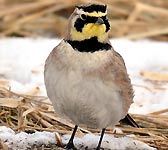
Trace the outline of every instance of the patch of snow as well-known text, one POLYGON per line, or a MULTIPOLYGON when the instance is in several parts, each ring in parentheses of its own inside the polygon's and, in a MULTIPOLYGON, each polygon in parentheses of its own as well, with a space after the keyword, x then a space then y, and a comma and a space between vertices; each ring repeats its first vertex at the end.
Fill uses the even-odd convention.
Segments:
POLYGON ((45 131, 41 132, 36 131, 36 132, 32 134, 24 133, 26 132, 21 132, 16 134, 13 130, 4 126, 1 126, 0 129, 0 140, 4 142, 8 147, 13 149, 14 150, 26 150, 27 148, 31 148, 31 146, 35 144, 39 145, 44 144, 56 143, 55 138, 55 137, 54 133, 48 132, 45 131))
MULTIPOLYGON (((31 148, 32 145, 51 144, 56 144, 55 137, 55 133, 47 132, 40 132, 36 131, 36 132, 32 134, 24 133, 26 132, 21 132, 16 134, 13 130, 4 126, 1 126, 0 129, 0 140, 4 142, 9 148, 12 148, 12 150, 26 150, 27 148, 31 148)), ((128 137, 124 137, 116 138, 115 137, 111 135, 105 134, 103 138, 102 145, 101 147, 105 149, 109 149, 122 150, 148 150, 155 150, 155 148, 153 148, 144 143, 140 142, 141 141, 134 140, 128 137)), ((99 140, 100 136, 92 134, 87 134, 80 138, 76 137, 75 136, 74 142, 75 146, 81 150, 86 148, 84 147, 88 147, 88 149, 91 149, 96 148, 97 145, 99 140)), ((61 135, 61 139, 63 143, 63 144, 67 144, 68 141, 70 137, 70 135, 63 135, 62 137, 61 135)))
POLYGON ((168 74, 168 58, 167 60, 168 52, 168 43, 166 42, 162 42, 147 40, 132 41, 121 39, 119 40, 112 40, 111 42, 116 51, 117 51, 122 55, 124 59, 132 82, 134 86, 135 94, 134 100, 135 104, 133 104, 129 111, 130 113, 145 114, 163 109, 167 109, 168 103, 168 83, 165 82, 161 84, 164 89, 159 90, 149 81, 142 79, 144 78, 140 75, 140 71, 144 71, 162 73, 168 74))
MULTIPOLYGON (((128 137, 123 137, 117 138, 111 135, 105 134, 103 138, 102 144, 101 147, 108 150, 114 150, 112 149, 119 150, 151 150, 155 150, 155 148, 153 148, 142 142, 135 140, 132 139, 128 137)), ((87 134, 81 138, 75 138, 74 142, 77 148, 81 150, 83 149, 83 150, 87 147, 89 148, 87 149, 92 149, 96 148, 99 141, 100 136, 92 134, 87 134)), ((67 143, 70 137, 69 135, 66 135, 64 136, 65 140, 64 142, 67 143)))

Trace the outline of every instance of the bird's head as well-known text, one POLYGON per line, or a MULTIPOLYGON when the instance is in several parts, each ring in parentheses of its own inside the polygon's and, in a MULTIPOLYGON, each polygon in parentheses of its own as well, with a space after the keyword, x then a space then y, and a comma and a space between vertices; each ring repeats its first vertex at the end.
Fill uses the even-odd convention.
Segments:
POLYGON ((76 7, 73 13, 70 18, 69 23, 69 28, 67 38, 68 36, 68 40, 76 41, 80 41, 87 40, 93 38, 97 38, 98 41, 102 43, 106 42, 108 39, 108 33, 110 29, 110 25, 108 20, 107 17, 107 7, 106 5, 96 4, 87 4, 89 5, 76 6, 76 7))

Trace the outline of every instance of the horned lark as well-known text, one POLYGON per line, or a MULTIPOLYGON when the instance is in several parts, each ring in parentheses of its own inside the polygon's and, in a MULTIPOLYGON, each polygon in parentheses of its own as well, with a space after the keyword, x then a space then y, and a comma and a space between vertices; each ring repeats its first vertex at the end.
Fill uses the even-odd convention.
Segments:
POLYGON ((127 113, 133 98, 133 91, 131 83, 127 73, 123 58, 114 50, 108 38, 108 33, 110 29, 110 25, 107 16, 107 10, 106 5, 96 4, 90 4, 82 6, 77 6, 69 19, 69 25, 66 37, 61 41, 59 45, 55 47, 46 60, 44 76, 48 96, 52 103, 56 112, 63 116, 68 116, 76 125, 72 135, 65 149, 75 149, 73 141, 77 127, 83 124, 92 128, 101 128, 102 130, 101 136, 97 148, 99 150, 101 145, 101 143, 106 127, 116 125, 121 119, 125 118, 124 120, 130 123, 134 126, 136 126, 136 124, 127 113))

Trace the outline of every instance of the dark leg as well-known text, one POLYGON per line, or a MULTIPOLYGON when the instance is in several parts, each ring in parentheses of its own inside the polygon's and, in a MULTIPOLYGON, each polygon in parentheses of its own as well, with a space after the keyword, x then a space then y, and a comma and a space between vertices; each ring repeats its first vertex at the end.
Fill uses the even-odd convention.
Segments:
POLYGON ((69 150, 76 150, 76 149, 73 142, 74 137, 78 127, 79 126, 75 125, 73 132, 69 141, 67 145, 66 144, 66 149, 69 150))
POLYGON ((101 141, 102 143, 103 136, 105 132, 106 128, 103 128, 101 134, 99 142, 97 147, 96 150, 100 150, 101 146, 101 141))

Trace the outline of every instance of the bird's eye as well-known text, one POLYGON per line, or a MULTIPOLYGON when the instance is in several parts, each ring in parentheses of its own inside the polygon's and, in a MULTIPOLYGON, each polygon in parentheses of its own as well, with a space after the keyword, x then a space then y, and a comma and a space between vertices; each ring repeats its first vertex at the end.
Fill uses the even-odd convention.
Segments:
POLYGON ((86 18, 87 18, 85 14, 81 14, 80 17, 82 20, 86 20, 86 18))

